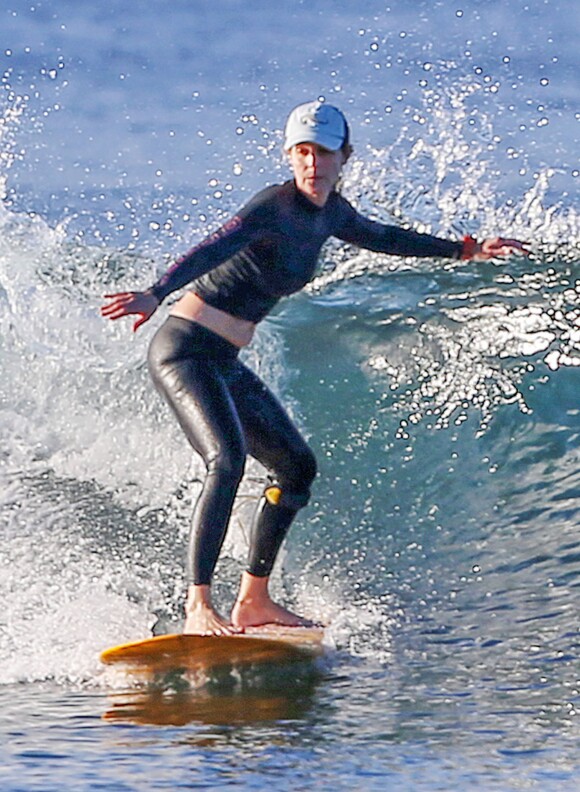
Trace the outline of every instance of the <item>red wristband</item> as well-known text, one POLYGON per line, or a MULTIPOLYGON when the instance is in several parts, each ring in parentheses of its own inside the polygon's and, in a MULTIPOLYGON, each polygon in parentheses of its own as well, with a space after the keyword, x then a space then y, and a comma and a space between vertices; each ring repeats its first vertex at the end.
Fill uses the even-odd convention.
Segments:
POLYGON ((463 239, 463 247, 461 255, 461 260, 469 260, 473 258, 477 250, 478 246, 477 240, 470 235, 465 235, 463 239))

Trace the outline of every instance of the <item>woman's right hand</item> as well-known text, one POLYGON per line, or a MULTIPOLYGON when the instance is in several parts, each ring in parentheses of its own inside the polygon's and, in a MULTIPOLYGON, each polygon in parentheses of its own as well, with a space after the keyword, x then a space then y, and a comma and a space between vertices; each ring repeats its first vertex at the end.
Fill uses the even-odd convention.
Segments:
POLYGON ((111 301, 101 307, 101 315, 112 320, 114 320, 130 315, 137 315, 140 317, 135 323, 133 327, 134 332, 153 315, 159 304, 158 299, 150 292, 125 292, 105 295, 105 298, 111 301))

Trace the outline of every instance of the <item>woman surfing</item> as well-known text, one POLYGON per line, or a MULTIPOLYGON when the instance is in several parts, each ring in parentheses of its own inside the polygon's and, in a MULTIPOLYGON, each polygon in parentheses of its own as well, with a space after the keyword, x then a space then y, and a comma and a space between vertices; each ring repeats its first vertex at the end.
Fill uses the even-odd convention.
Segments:
POLYGON ((284 146, 294 178, 259 192, 228 222, 182 257, 147 291, 109 294, 101 315, 113 320, 134 314, 134 331, 151 318, 168 295, 188 285, 188 290, 169 310, 169 315, 150 343, 149 367, 154 383, 172 409, 190 445, 204 460, 206 475, 193 514, 186 565, 188 586, 184 632, 202 635, 234 634, 248 627, 273 623, 288 626, 302 626, 308 622, 271 599, 268 582, 280 547, 297 512, 307 505, 317 468, 315 456, 286 411, 264 382, 240 360, 240 350, 250 344, 257 324, 268 315, 280 299, 300 291, 314 276, 321 248, 329 237, 387 255, 485 260, 525 251, 520 241, 498 237, 478 242, 470 236, 456 242, 373 221, 360 214, 336 189, 343 168, 352 153, 348 123, 339 108, 316 100, 295 107, 286 121, 284 146), (211 583, 248 455, 256 458, 268 471, 270 480, 258 504, 252 525, 248 560, 229 619, 219 613, 211 599, 211 583))

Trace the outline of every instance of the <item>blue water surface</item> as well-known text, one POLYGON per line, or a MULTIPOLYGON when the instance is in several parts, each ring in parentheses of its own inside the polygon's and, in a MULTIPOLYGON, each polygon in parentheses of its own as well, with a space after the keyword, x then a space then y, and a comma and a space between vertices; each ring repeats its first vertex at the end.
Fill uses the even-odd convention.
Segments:
MULTIPOLYGON (((579 765, 580 540, 578 534, 580 316, 578 166, 580 91, 577 80, 579 17, 573 0, 430 2, 190 2, 121 3, 116 0, 11 0, 0 12, 0 358, 0 419, 0 787, 5 790, 269 789, 576 790, 579 765), (104 292, 148 286, 175 256, 191 247, 262 186, 289 178, 282 150, 283 119, 294 104, 317 96, 339 105, 349 116, 355 150, 340 187, 350 200, 374 218, 456 238, 466 233, 513 236, 528 241, 531 257, 481 263, 402 260, 328 244, 314 281, 265 320, 245 357, 287 404, 318 456, 320 471, 311 503, 294 525, 272 582, 276 596, 327 626, 323 660, 294 666, 221 669, 205 676, 143 688, 101 666, 98 653, 108 645, 182 627, 184 546, 202 470, 148 381, 144 358, 158 315, 135 336, 124 323, 104 324, 97 312, 104 292)), ((250 464, 216 576, 216 598, 224 612, 232 602, 247 547, 248 522, 265 472, 250 464)))

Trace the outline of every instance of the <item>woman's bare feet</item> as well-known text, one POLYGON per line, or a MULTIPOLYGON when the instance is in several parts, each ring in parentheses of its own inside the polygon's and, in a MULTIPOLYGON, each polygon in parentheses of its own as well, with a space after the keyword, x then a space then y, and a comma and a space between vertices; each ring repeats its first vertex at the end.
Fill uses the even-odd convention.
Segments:
POLYGON ((293 627, 312 626, 312 622, 295 614, 274 602, 270 597, 268 590, 269 577, 256 577, 247 572, 243 572, 239 594, 232 610, 231 617, 232 624, 239 628, 269 624, 276 624, 293 627))
POLYGON ((242 627, 231 624, 217 613, 211 604, 211 594, 209 586, 193 585, 189 587, 187 603, 185 608, 186 618, 184 629, 185 634, 201 635, 205 636, 214 635, 230 635, 237 634, 243 631, 242 627))

